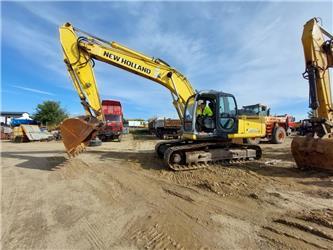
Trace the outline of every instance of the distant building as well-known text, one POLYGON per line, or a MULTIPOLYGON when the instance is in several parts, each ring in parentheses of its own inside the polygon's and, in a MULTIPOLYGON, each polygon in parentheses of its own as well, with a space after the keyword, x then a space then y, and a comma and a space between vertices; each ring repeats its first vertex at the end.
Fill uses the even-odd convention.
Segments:
POLYGON ((3 124, 10 125, 11 119, 15 118, 24 117, 29 117, 29 113, 27 112, 13 112, 1 111, 0 114, 0 120, 1 124, 3 124))

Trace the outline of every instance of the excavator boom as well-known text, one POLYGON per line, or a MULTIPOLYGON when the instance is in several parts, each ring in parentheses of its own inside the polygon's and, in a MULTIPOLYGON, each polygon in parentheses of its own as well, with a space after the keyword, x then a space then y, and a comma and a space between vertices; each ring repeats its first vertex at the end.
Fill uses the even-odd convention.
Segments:
POLYGON ((64 61, 75 88, 79 96, 86 113, 86 117, 68 119, 60 126, 64 144, 69 155, 73 156, 82 151, 89 142, 95 135, 99 127, 101 127, 104 121, 100 97, 95 78, 93 68, 93 59, 99 60, 143 77, 162 85, 170 90, 173 99, 173 103, 181 120, 183 119, 184 109, 187 99, 196 93, 186 78, 179 72, 160 59, 152 58, 130 49, 116 42, 108 42, 75 28, 71 24, 67 23, 60 27, 60 39, 64 56, 64 61))
POLYGON ((291 147, 292 153, 299 168, 316 168, 333 170, 333 110, 330 79, 329 72, 329 68, 333 67, 333 37, 330 33, 320 26, 317 19, 313 18, 304 25, 302 40, 305 59, 305 65, 306 69, 303 75, 309 82, 309 106, 313 111, 314 117, 310 119, 312 126, 312 133, 304 137, 297 137, 293 139, 291 147))

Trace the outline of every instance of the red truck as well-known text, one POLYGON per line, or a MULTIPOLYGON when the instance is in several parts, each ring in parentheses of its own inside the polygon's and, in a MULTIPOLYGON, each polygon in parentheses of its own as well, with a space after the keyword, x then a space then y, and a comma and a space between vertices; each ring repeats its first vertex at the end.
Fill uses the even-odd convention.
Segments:
POLYGON ((111 100, 103 100, 102 103, 102 111, 104 115, 105 119, 106 122, 104 127, 99 131, 98 136, 102 141, 113 140, 115 139, 119 141, 121 140, 121 136, 123 129, 123 115, 121 103, 119 101, 111 100))

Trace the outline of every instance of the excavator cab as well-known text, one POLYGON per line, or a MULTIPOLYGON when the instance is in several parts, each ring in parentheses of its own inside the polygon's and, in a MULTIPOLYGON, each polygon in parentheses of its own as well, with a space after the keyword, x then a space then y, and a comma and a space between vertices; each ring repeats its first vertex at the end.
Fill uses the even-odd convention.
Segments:
POLYGON ((216 91, 211 91, 207 92, 201 92, 190 97, 187 101, 185 108, 183 129, 184 131, 184 138, 189 139, 206 139, 215 137, 220 139, 222 138, 227 139, 229 134, 237 133, 237 104, 234 96, 230 94, 216 91))

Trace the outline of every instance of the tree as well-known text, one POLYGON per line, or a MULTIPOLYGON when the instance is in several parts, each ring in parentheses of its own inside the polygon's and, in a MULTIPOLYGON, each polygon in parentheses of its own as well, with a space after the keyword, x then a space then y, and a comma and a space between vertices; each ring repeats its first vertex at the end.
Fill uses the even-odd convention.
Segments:
POLYGON ((42 124, 47 126, 50 127, 56 126, 66 118, 68 117, 68 115, 66 111, 60 106, 60 102, 58 102, 47 100, 49 101, 45 101, 41 104, 38 104, 35 110, 37 110, 36 111, 33 116, 34 120, 41 122, 42 124))

